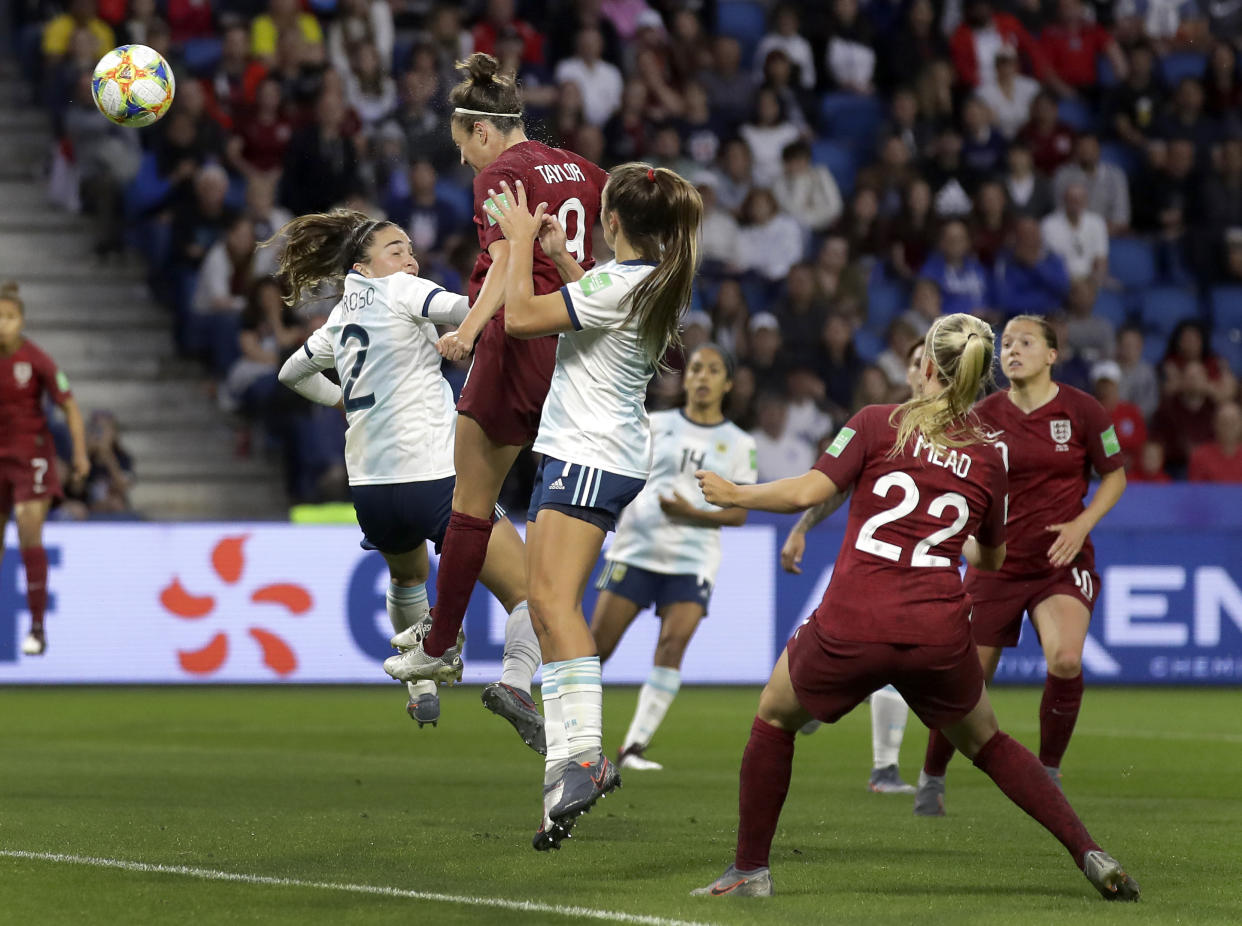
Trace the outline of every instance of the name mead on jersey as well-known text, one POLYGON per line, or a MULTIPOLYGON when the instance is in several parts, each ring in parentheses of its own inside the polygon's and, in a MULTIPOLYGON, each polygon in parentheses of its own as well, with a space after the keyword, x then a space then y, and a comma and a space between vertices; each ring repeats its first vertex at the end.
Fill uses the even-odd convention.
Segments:
POLYGON ((915 458, 921 455, 926 457, 927 462, 948 469, 960 478, 965 478, 970 470, 973 461, 970 455, 960 450, 950 450, 947 454, 941 449, 924 440, 923 436, 919 433, 914 451, 915 458))

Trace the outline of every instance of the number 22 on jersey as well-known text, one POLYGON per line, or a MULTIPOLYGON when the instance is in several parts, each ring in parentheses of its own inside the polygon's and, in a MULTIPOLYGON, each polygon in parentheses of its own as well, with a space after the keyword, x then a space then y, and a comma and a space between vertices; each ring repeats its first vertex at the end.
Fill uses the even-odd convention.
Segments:
MULTIPOLYGON (((920 501, 919 489, 914 480, 908 473, 898 471, 885 475, 876 481, 872 490, 875 495, 886 499, 894 488, 903 493, 896 506, 888 510, 875 514, 862 525, 854 547, 860 550, 892 562, 900 562, 905 551, 900 546, 876 539, 875 534, 880 527, 908 516, 918 508, 920 501)), ((914 567, 947 567, 952 564, 948 557, 931 554, 930 550, 954 536, 964 528, 969 518, 969 506, 966 498, 954 491, 936 496, 927 506, 927 513, 934 518, 943 518, 949 508, 956 512, 956 517, 952 524, 934 532, 916 544, 911 555, 910 564, 914 567)))

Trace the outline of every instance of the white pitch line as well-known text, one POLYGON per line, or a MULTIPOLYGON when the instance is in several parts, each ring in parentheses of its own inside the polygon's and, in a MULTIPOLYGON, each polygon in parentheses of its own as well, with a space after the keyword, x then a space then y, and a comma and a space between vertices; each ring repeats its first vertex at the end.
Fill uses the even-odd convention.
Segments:
POLYGON ((0 849, 0 857, 71 864, 136 872, 177 875, 205 880, 262 885, 309 888, 397 898, 494 908, 524 912, 544 913, 580 919, 590 919, 635 924, 639 926, 712 926, 707 923, 595 909, 581 906, 566 906, 500 898, 461 896, 375 885, 314 881, 231 872, 185 866, 176 866, 69 854, 0 849))
MULTIPOLYGON (((1132 730, 1092 729, 1088 728, 1075 729, 1075 737, 1150 740, 1190 741, 1229 744, 1242 744, 1242 734, 1219 732, 1157 731, 1132 730)), ((1039 727, 1028 723, 1010 724, 1001 723, 1001 728, 1007 732, 1026 733, 1039 733, 1039 727)))

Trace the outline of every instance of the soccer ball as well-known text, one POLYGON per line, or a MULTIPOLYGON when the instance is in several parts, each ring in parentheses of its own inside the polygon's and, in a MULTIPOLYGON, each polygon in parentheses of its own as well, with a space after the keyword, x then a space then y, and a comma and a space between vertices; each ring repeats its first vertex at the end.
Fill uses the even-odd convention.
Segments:
POLYGON ((96 65, 92 80, 92 92, 97 107, 108 119, 117 124, 130 127, 139 127, 153 124, 166 113, 174 98, 175 84, 172 70, 164 58, 152 48, 142 45, 135 44, 120 46, 106 53, 96 65))

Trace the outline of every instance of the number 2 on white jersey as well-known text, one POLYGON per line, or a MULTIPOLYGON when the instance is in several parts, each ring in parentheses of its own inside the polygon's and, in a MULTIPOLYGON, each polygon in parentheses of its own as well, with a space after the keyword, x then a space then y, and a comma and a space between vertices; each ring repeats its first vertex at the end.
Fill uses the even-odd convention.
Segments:
MULTIPOLYGON (((874 535, 880 527, 899 520, 915 511, 919 504, 920 494, 916 483, 909 474, 900 471, 888 474, 877 480, 872 491, 876 495, 886 499, 892 488, 899 488, 903 494, 901 499, 895 507, 872 516, 862 526, 855 544, 855 548, 893 562, 900 562, 903 551, 900 546, 875 539, 874 535)), ((952 537, 964 528, 969 517, 969 504, 961 494, 949 492, 938 496, 929 503, 927 511, 932 517, 941 518, 949 507, 954 509, 958 515, 951 525, 936 531, 916 544, 911 557, 911 565, 915 567, 946 567, 951 565, 949 558, 930 554, 931 549, 952 537)))
POLYGON ((585 240, 588 232, 586 220, 586 210, 581 200, 575 197, 565 201, 558 211, 557 218, 566 233, 566 250, 573 256, 574 260, 580 263, 585 259, 585 240), (570 215, 576 216, 575 230, 571 238, 568 219, 570 215))

